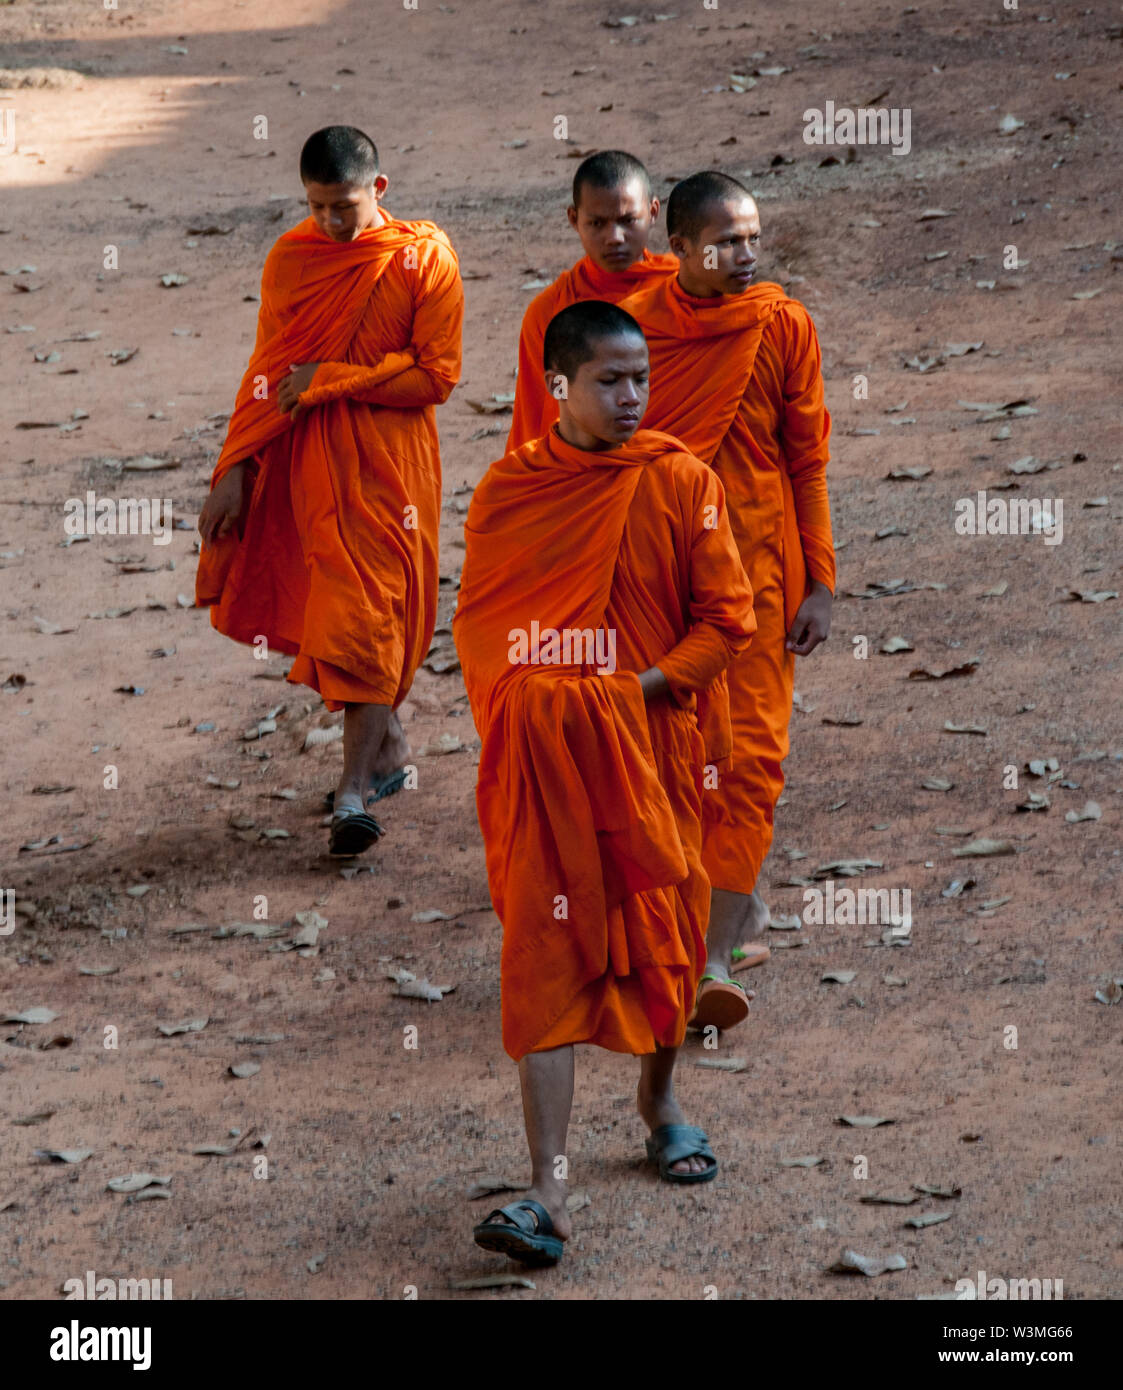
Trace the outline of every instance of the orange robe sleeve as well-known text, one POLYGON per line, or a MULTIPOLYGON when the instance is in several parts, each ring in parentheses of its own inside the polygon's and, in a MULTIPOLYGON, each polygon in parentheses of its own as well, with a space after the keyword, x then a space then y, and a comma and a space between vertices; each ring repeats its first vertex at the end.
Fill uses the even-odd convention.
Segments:
POLYGON ((544 380, 543 352, 545 331, 552 317, 567 304, 556 283, 536 296, 525 312, 520 333, 515 398, 512 410, 512 422, 506 446, 509 452, 539 437, 544 433, 543 420, 547 410, 548 396, 544 380))
POLYGON ((747 623, 734 605, 738 599, 751 606, 752 594, 729 523, 722 484, 712 470, 697 473, 692 514, 687 520, 692 529, 690 544, 689 611, 691 626, 682 640, 656 663, 679 702, 685 704, 689 695, 709 688, 737 655, 748 647, 756 625, 751 613, 747 623))
POLYGON ((792 305, 793 312, 784 313, 786 375, 781 416, 780 433, 785 466, 792 485, 795 514, 809 576, 833 590, 837 578, 826 476, 829 457, 830 416, 825 406, 820 347, 813 321, 801 305, 792 305))
POLYGON ((311 385, 299 398, 309 407, 345 396, 368 404, 404 408, 442 404, 458 380, 464 304, 463 289, 455 257, 442 244, 428 243, 416 270, 399 271, 413 290, 415 306, 410 346, 402 351, 391 352, 372 365, 341 362, 319 363, 311 385))

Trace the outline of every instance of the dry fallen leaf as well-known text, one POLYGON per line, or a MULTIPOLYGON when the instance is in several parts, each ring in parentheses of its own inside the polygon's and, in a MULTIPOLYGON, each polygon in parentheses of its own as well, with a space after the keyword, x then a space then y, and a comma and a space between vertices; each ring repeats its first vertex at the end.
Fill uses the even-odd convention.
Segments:
POLYGON ((962 725, 956 724, 950 721, 945 721, 943 728, 946 732, 986 736, 987 732, 985 727, 977 725, 962 725))
POLYGON ((8 1013, 0 1016, 0 1023, 45 1024, 54 1021, 59 1015, 48 1008, 41 1006, 36 1006, 19 1013, 8 1013))
POLYGON ((513 1181, 506 1177, 498 1175, 485 1174, 473 1181, 466 1194, 468 1200, 475 1200, 499 1192, 507 1191, 516 1192, 525 1191, 530 1186, 529 1181, 513 1181))
POLYGON ((167 1186, 172 1180, 171 1176, 161 1177, 146 1173, 135 1173, 108 1180, 107 1189, 119 1193, 129 1193, 136 1192, 151 1186, 167 1186))
POLYGON ((900 1195, 888 1193, 865 1195, 859 1199, 862 1204, 912 1205, 920 1198, 914 1193, 900 1195))
POLYGON ((746 1070, 748 1063, 745 1057, 720 1057, 718 1058, 701 1058, 696 1060, 695 1065, 704 1068, 734 1073, 746 1070))
POLYGON ((261 1070, 261 1065, 253 1061, 247 1061, 231 1065, 228 1069, 229 1073, 235 1077, 241 1079, 245 1079, 258 1074, 261 1070))
POLYGON ((530 1279, 524 1275, 513 1273, 500 1273, 452 1282, 449 1286, 451 1290, 458 1291, 504 1287, 511 1286, 535 1290, 537 1285, 530 1279))
POLYGON ((884 867, 882 861, 875 861, 868 859, 847 859, 827 863, 819 866, 813 871, 813 879, 820 880, 841 877, 857 876, 871 869, 884 867))
POLYGON ((411 922, 425 924, 441 921, 451 920, 450 915, 434 909, 429 910, 422 910, 411 915, 411 922))
POLYGON ((945 778, 935 777, 929 777, 922 780, 921 787, 926 790, 938 792, 946 792, 951 790, 954 785, 951 781, 945 778))
POLYGON ((1064 817, 1067 823, 1073 824, 1091 820, 1096 821, 1102 818, 1102 810, 1098 803, 1088 800, 1080 811, 1068 811, 1064 817))
POLYGON ((306 751, 325 746, 343 739, 343 730, 342 725, 337 724, 324 728, 312 728, 307 732, 301 751, 306 751))
POLYGON ((935 669, 927 667, 919 667, 911 669, 908 674, 908 680, 939 680, 954 677, 960 677, 972 675, 980 663, 979 657, 973 657, 962 663, 941 669, 935 669))
POLYGON ((887 639, 881 644, 879 651, 884 654, 893 654, 914 651, 914 646, 902 637, 895 636, 887 639))
POLYGON ((1118 591, 1099 591, 1071 589, 1069 593, 1070 598, 1084 602, 1097 604, 1112 599, 1117 599, 1119 595, 1118 591))
POLYGON ((970 841, 967 845, 954 848, 951 852, 954 857, 985 857, 1011 855, 1016 854, 1016 848, 1010 841, 982 838, 970 841))
POLYGON ((852 1127, 871 1128, 894 1123, 894 1119, 867 1115, 847 1116, 838 1116, 838 1122, 846 1126, 852 1127))
POLYGON ((68 1164, 75 1164, 83 1161, 92 1155, 92 1149, 46 1150, 38 1150, 34 1151, 36 1157, 44 1158, 52 1162, 60 1162, 68 1164))
POLYGON ((158 1025, 159 1032, 165 1036, 169 1036, 200 1031, 206 1026, 209 1020, 207 1017, 189 1019, 182 1023, 171 1025, 158 1025))
POLYGON ((843 1251, 839 1260, 833 1265, 829 1267, 827 1272, 843 1274, 861 1274, 872 1277, 888 1272, 900 1271, 908 1268, 907 1260, 901 1254, 893 1254, 885 1256, 865 1256, 848 1249, 843 1251))
POLYGON ((1095 1001, 1108 1006, 1116 1005, 1123 996, 1123 979, 1112 979, 1108 985, 1096 991, 1093 997, 1095 1001))
POLYGON ((440 1002, 444 994, 451 991, 451 986, 442 987, 434 986, 426 979, 402 980, 394 992, 397 997, 414 998, 424 1000, 428 1002, 440 1002))
POLYGON ((927 1212, 908 1218, 905 1224, 916 1229, 922 1229, 951 1219, 953 1212, 927 1212))
POLYGON ((418 751, 418 756, 438 756, 452 753, 463 749, 463 743, 459 737, 448 733, 442 733, 435 742, 425 744, 418 751))
POLYGON ((815 1155, 808 1155, 787 1159, 783 1159, 779 1160, 781 1166, 786 1167, 812 1168, 827 1161, 822 1157, 815 1155))
POLYGON ((856 977, 857 972, 849 970, 830 970, 821 975, 820 982, 832 982, 842 984, 850 984, 856 977))
POLYGON ((957 1198, 962 1195, 962 1188, 954 1184, 936 1184, 914 1183, 912 1188, 919 1193, 946 1199, 957 1198))

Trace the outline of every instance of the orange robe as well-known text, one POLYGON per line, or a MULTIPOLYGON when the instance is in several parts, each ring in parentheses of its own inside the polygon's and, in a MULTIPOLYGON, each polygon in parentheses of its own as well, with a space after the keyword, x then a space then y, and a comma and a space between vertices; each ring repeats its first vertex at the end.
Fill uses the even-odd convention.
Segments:
POLYGON ((675 256, 651 253, 645 250, 641 259, 622 272, 606 272, 586 256, 533 299, 524 314, 520 337, 517 381, 512 424, 506 445, 508 453, 544 435, 559 417, 558 401, 547 391, 544 381, 543 350, 546 329, 554 316, 575 302, 594 299, 615 303, 656 281, 677 272, 678 262, 675 256))
POLYGON ((753 589, 758 631, 750 649, 733 663, 728 674, 733 732, 732 762, 705 798, 704 863, 714 888, 752 893, 772 840, 774 808, 782 790, 793 691, 794 656, 785 649, 786 636, 813 579, 835 588, 835 564, 826 480, 830 418, 825 406, 818 339, 808 311, 773 283, 760 283, 741 295, 699 299, 684 292, 676 279, 665 280, 621 303, 643 326, 651 356, 651 394, 643 426, 667 431, 714 469, 724 484, 732 528, 753 589))
POLYGON ((752 595, 727 520, 720 481, 670 437, 643 430, 622 448, 596 453, 575 449, 553 430, 494 464, 475 492, 466 523, 466 553, 454 630, 472 710, 482 739, 477 795, 492 900, 504 930, 501 963, 503 1044, 513 1058, 578 1042, 636 1055, 681 1043, 703 965, 710 890, 700 862, 703 769, 728 754, 730 737, 724 669, 753 633, 752 595), (548 629, 615 634, 615 673, 598 675, 595 654, 579 647, 554 651, 548 629), (665 673, 672 693, 646 704, 636 675, 656 664, 665 673))
POLYGON ((236 463, 248 460, 246 486, 250 498, 240 528, 202 551, 196 583, 197 605, 210 605, 213 626, 238 641, 251 643, 264 635, 270 648, 295 656, 288 679, 315 688, 333 710, 350 702, 400 705, 430 644, 436 612, 441 476, 434 406, 447 398, 459 375, 463 294, 456 257, 444 233, 430 222, 387 222, 344 244, 322 235, 310 217, 280 237, 265 260, 256 346, 240 388, 211 487, 236 463), (276 404, 275 390, 293 363, 320 363, 300 402, 309 408, 293 425, 276 404))

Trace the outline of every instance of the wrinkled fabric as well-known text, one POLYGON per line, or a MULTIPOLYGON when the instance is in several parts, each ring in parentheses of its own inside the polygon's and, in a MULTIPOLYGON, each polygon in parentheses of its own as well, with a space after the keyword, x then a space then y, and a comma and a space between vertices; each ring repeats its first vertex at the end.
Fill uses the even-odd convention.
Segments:
POLYGON ((584 300, 599 300, 616 303, 646 286, 678 272, 678 258, 664 254, 654 254, 645 250, 642 257, 622 272, 607 272, 586 256, 533 299, 525 312, 520 336, 518 370, 512 424, 506 446, 508 452, 545 435, 559 416, 558 402, 547 389, 544 380, 543 348, 546 329, 554 316, 573 303, 584 300))
POLYGON ((580 1041, 638 1055, 681 1043, 703 960, 710 888, 701 867, 701 790, 708 762, 729 752, 728 704, 722 672, 753 633, 752 596, 729 528, 719 479, 667 436, 643 430, 622 448, 588 453, 566 443, 554 429, 494 464, 475 491, 466 524, 466 554, 453 630, 481 743, 477 801, 493 904, 504 929, 501 969, 503 1045, 512 1058, 580 1041), (549 632, 612 633, 616 670, 608 675, 589 648, 553 651, 549 632), (666 675, 672 694, 646 704, 637 676, 656 664, 666 675), (540 640, 518 651, 516 638, 536 631, 540 640))
POLYGON ((732 663, 728 673, 734 751, 717 787, 705 796, 704 862, 714 887, 742 893, 752 892, 771 843, 775 805, 782 791, 793 691, 794 657, 785 650, 785 639, 813 578, 834 589, 836 573, 826 481, 830 424, 824 401, 819 343, 809 313, 776 285, 764 282, 737 296, 693 297, 675 279, 660 282, 620 303, 643 327, 651 356, 651 393, 643 427, 667 431, 713 468, 724 484, 732 529, 754 593, 758 630, 751 648, 732 663))
POLYGON ((238 530, 202 550, 196 584, 196 604, 210 606, 213 626, 239 642, 267 641, 269 648, 295 656, 288 679, 317 689, 332 710, 351 702, 400 705, 430 644, 436 613, 441 475, 434 406, 447 398, 459 375, 463 295, 455 253, 443 232, 430 222, 387 222, 344 244, 330 239, 309 218, 281 236, 265 260, 256 346, 239 391, 211 487, 236 463, 245 462, 248 506, 238 530), (320 364, 299 402, 308 408, 294 424, 276 405, 276 390, 291 364, 320 364))

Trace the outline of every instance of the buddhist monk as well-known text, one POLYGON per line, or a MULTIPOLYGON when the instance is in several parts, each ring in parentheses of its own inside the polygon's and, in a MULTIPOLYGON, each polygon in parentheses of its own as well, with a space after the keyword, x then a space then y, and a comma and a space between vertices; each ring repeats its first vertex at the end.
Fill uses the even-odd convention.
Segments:
POLYGON ((727 753, 730 735, 723 670, 754 632, 751 592, 726 517, 721 480, 666 434, 637 430, 647 398, 647 350, 635 320, 604 301, 573 304, 550 322, 544 342, 545 385, 560 401, 560 417, 547 434, 494 464, 475 492, 466 523, 466 553, 454 630, 471 706, 482 741, 477 794, 492 900, 503 927, 501 982, 503 1044, 519 1068, 533 1179, 526 1198, 493 1212, 475 1230, 476 1243, 529 1263, 556 1261, 572 1228, 566 1208, 566 1138, 572 1099, 576 1043, 641 1056, 637 1103, 650 1134, 646 1153, 669 1183, 709 1182, 719 1167, 704 1130, 687 1123, 673 1092, 673 1071, 703 963, 709 887, 700 859, 702 780, 727 753))
POLYGON ((544 435, 558 416, 558 404, 546 389, 541 365, 545 330, 553 317, 568 305, 583 299, 598 299, 614 303, 659 278, 677 273, 678 263, 674 256, 651 253, 646 246, 659 214, 660 202, 653 194, 649 174, 641 162, 626 152, 609 150, 585 158, 575 173, 567 221, 579 237, 586 255, 532 300, 524 315, 519 346, 518 372, 512 424, 506 447, 509 452, 544 435))
POLYGON ((702 172, 675 185, 667 205, 668 238, 680 271, 629 298, 624 305, 641 323, 651 351, 651 393, 644 426, 669 432, 716 472, 725 488, 731 523, 754 593, 757 636, 728 672, 733 730, 732 763, 705 797, 704 864, 714 889, 707 941, 708 958, 693 1023, 729 1028, 748 1015, 747 993, 730 976, 734 951, 750 965, 767 959, 768 949, 754 940, 771 920, 757 884, 772 839, 774 810, 782 788, 793 694, 794 657, 809 655, 829 634, 836 575, 826 478, 830 421, 825 407, 819 343, 809 312, 772 283, 754 284, 761 230, 757 206, 741 183, 720 173, 702 172))
POLYGON ((288 679, 317 690, 330 710, 344 710, 343 766, 335 797, 328 849, 336 858, 359 854, 384 833, 365 806, 402 786, 409 748, 396 714, 427 651, 436 618, 441 473, 434 407, 447 398, 459 376, 463 297, 457 259, 445 234, 430 221, 398 222, 380 205, 388 185, 371 138, 352 126, 331 126, 315 132, 303 146, 299 163, 310 215, 279 238, 265 259, 256 342, 198 524, 203 543, 196 588, 197 604, 210 605, 213 626, 236 640, 294 656, 288 679))

